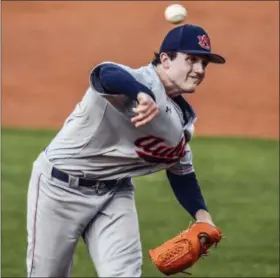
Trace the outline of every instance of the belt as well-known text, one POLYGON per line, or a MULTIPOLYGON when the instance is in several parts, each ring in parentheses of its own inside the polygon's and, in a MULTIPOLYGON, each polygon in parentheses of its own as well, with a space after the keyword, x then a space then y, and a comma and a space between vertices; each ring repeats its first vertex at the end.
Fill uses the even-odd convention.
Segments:
MULTIPOLYGON (((108 180, 102 181, 89 179, 74 177, 77 181, 77 185, 79 186, 90 187, 98 187, 102 184, 104 186, 108 187, 112 187, 118 184, 119 182, 119 180, 108 180)), ((51 172, 51 176, 61 181, 68 183, 70 182, 71 178, 73 178, 73 176, 71 176, 68 174, 54 167, 53 167, 51 172)))

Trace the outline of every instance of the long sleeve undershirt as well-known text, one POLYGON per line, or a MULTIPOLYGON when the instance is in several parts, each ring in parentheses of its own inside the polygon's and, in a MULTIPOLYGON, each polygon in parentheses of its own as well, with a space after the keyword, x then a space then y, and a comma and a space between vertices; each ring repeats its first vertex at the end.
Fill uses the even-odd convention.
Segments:
POLYGON ((190 215, 194 218, 196 213, 199 209, 208 210, 201 192, 196 176, 194 172, 184 175, 177 175, 167 170, 167 176, 173 190, 174 194, 181 205, 188 211, 190 215))
POLYGON ((147 87, 139 82, 129 73, 118 65, 107 63, 109 64, 104 64, 95 69, 92 73, 90 78, 93 84, 100 83, 105 93, 110 94, 123 94, 129 97, 134 100, 137 100, 137 96, 139 92, 143 92, 149 94, 155 101, 155 97, 152 91, 147 87))

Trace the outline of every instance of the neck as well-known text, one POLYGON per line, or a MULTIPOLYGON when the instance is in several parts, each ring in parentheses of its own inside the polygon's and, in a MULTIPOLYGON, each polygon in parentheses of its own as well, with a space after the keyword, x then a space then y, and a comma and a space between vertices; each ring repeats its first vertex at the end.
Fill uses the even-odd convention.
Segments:
POLYGON ((169 97, 173 98, 177 96, 182 94, 182 91, 172 82, 167 74, 164 69, 163 69, 161 64, 157 66, 156 65, 155 69, 165 89, 166 93, 169 97))

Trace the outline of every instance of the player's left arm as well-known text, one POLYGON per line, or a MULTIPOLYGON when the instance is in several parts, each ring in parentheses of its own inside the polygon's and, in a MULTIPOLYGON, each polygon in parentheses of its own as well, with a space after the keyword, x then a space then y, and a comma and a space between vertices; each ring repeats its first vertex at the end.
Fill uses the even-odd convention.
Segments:
POLYGON ((175 196, 179 202, 193 218, 197 221, 202 222, 206 222, 214 225, 210 214, 200 188, 195 172, 192 161, 192 153, 190 148, 187 143, 186 150, 186 155, 181 160, 166 171, 167 177, 169 181, 175 196))

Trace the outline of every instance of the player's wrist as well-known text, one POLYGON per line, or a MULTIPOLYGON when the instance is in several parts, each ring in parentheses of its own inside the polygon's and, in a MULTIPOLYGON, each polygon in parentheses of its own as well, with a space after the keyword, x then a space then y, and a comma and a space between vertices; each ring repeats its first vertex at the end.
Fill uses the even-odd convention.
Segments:
POLYGON ((146 95, 152 98, 153 101, 155 101, 155 97, 153 93, 148 91, 139 91, 137 95, 137 100, 139 97, 140 96, 145 96, 146 95))
POLYGON ((214 224, 211 216, 209 212, 203 209, 201 209, 197 211, 195 215, 196 222, 204 222, 212 225, 215 226, 215 224, 214 224))

